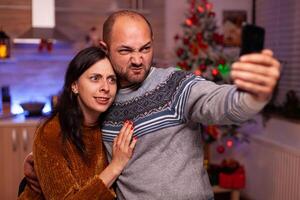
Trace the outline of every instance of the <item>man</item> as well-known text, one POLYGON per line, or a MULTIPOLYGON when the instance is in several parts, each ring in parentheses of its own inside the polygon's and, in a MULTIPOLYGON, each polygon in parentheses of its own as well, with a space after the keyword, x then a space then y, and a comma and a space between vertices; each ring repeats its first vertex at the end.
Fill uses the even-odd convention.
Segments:
MULTIPOLYGON (((231 75, 235 85, 223 85, 219 86, 187 72, 175 70, 174 68, 160 69, 151 67, 153 54, 153 35, 151 25, 142 15, 132 11, 120 11, 111 15, 104 24, 103 31, 103 38, 109 54, 111 61, 120 81, 120 88, 115 102, 108 113, 102 127, 104 141, 108 152, 108 156, 111 157, 112 142, 122 125, 124 120, 129 119, 133 121, 135 126, 135 135, 138 139, 134 154, 117 181, 117 193, 118 199, 160 199, 181 200, 185 199, 198 200, 213 199, 213 195, 206 171, 203 167, 203 153, 199 123, 206 124, 226 124, 239 123, 248 119, 261 110, 271 96, 279 75, 279 62, 273 58, 271 50, 265 50, 261 53, 257 53, 243 56, 239 61, 233 64, 231 75)), ((33 172, 31 164, 33 158, 28 158, 25 164, 25 173, 29 177, 33 172)), ((30 185, 35 185, 35 181, 29 178, 30 185)))

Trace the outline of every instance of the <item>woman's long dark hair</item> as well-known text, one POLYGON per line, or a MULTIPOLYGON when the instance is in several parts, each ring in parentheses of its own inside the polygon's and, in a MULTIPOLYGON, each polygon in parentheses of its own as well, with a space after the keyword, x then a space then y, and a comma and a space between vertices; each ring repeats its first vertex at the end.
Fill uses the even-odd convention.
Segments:
MULTIPOLYGON (((99 47, 90 47, 80 51, 70 62, 66 72, 65 77, 64 85, 61 92, 58 102, 53 111, 48 121, 54 117, 54 116, 58 115, 59 122, 61 129, 63 141, 69 140, 75 145, 82 158, 84 158, 86 154, 86 150, 85 145, 82 138, 82 130, 84 117, 77 100, 77 96, 72 91, 72 84, 79 79, 80 76, 93 65, 97 62, 106 58, 107 58, 106 51, 99 47)), ((99 119, 98 123, 100 126, 100 117, 99 119)))

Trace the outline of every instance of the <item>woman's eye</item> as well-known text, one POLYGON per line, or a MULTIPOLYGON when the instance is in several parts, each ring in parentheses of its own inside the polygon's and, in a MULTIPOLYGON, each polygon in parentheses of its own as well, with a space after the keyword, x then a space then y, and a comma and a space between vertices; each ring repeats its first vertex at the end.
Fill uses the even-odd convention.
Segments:
POLYGON ((99 76, 92 76, 91 75, 90 80, 95 81, 99 80, 99 76))
POLYGON ((116 78, 112 77, 109 77, 108 79, 109 83, 114 84, 116 83, 116 78))

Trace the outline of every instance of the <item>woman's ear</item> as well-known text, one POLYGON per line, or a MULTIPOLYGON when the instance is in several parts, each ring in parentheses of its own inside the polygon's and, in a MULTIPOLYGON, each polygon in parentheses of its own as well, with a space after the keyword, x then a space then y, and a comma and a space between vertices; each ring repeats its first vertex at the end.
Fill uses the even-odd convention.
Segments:
POLYGON ((72 82, 71 88, 73 93, 76 95, 78 94, 78 85, 76 81, 73 83, 72 82))

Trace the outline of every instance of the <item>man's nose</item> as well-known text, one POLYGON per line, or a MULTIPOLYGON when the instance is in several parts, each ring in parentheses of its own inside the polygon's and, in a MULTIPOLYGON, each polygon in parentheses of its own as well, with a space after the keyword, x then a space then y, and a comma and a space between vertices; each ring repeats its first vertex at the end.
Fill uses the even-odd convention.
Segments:
POLYGON ((131 56, 131 61, 133 64, 140 65, 141 64, 143 59, 142 58, 142 54, 139 52, 133 52, 131 56))

